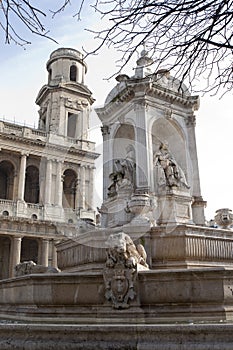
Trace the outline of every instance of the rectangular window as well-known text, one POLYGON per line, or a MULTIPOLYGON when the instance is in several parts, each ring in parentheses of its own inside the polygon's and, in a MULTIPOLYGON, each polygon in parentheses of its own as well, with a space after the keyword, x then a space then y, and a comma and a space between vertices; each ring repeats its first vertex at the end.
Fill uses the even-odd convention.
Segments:
POLYGON ((77 122, 78 116, 77 114, 69 113, 68 114, 68 119, 67 132, 67 136, 72 138, 76 138, 76 134, 77 122))

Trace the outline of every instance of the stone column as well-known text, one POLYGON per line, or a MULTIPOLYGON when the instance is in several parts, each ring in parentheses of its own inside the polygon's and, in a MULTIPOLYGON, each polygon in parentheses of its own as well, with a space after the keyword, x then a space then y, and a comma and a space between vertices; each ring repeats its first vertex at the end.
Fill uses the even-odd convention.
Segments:
POLYGON ((62 201, 63 187, 62 170, 62 162, 58 162, 57 165, 56 185, 56 205, 62 207, 62 201))
POLYGON ((46 266, 48 266, 49 248, 49 240, 45 239, 42 239, 41 256, 41 265, 46 266))
POLYGON ((51 204, 51 196, 52 178, 52 161, 51 159, 47 159, 46 168, 45 189, 44 187, 44 200, 45 204, 51 204))
POLYGON ((56 242, 53 240, 52 245, 52 267, 58 268, 57 267, 57 249, 55 245, 56 242))
POLYGON ((22 238, 20 237, 13 237, 11 242, 10 257, 10 266, 9 277, 14 277, 15 273, 14 269, 16 265, 20 263, 21 251, 21 244, 22 238))
POLYGON ((93 189, 94 177, 94 171, 95 167, 90 167, 89 170, 89 185, 88 202, 88 209, 93 209, 93 195, 94 187, 93 189))
POLYGON ((75 195, 75 209, 78 214, 78 210, 80 209, 80 175, 78 172, 78 176, 76 180, 76 183, 75 187, 76 185, 75 192, 76 190, 75 195))
POLYGON ((101 128, 103 139, 103 199, 106 200, 108 196, 107 197, 108 192, 108 188, 110 184, 109 176, 112 171, 112 164, 113 160, 112 159, 111 160, 112 156, 111 150, 112 151, 113 144, 110 143, 110 127, 107 125, 103 125, 101 128))
POLYGON ((22 154, 21 156, 20 165, 19 173, 18 190, 18 199, 22 201, 24 200, 25 185, 26 167, 27 156, 26 154, 22 154))
POLYGON ((191 187, 191 192, 193 199, 192 209, 193 213, 193 220, 195 224, 200 225, 205 225, 205 218, 204 209, 207 203, 203 199, 201 195, 199 172, 198 160, 197 156, 196 141, 195 131, 196 119, 194 114, 192 114, 187 117, 186 124, 187 132, 188 134, 189 156, 191 160, 191 168, 189 171, 188 178, 189 184, 191 187), (189 181, 192 180, 192 182, 189 181))
POLYGON ((80 203, 79 207, 83 209, 85 209, 86 189, 86 171, 85 166, 81 166, 80 173, 80 182, 81 180, 80 187, 80 203))

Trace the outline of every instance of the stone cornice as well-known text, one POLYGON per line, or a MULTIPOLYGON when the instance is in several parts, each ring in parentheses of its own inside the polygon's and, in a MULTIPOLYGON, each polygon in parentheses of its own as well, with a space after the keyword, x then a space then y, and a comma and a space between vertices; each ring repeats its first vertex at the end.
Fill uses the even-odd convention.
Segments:
POLYGON ((51 93, 52 92, 67 92, 76 96, 78 95, 81 97, 85 98, 90 102, 88 103, 93 104, 95 100, 92 96, 91 92, 85 85, 77 83, 73 83, 67 82, 69 83, 59 83, 58 85, 54 86, 44 85, 40 90, 37 96, 36 100, 36 104, 40 105, 47 95, 51 93))
POLYGON ((6 217, 0 216, 0 233, 3 235, 12 235, 17 234, 18 237, 32 236, 32 234, 35 238, 38 237, 50 239, 57 238, 55 239, 64 238, 60 231, 58 231, 56 224, 52 222, 39 220, 37 221, 31 219, 15 217, 6 217))
MULTIPOLYGON (((74 154, 82 156, 82 157, 85 156, 92 159, 96 159, 99 157, 99 153, 94 152, 90 150, 81 149, 75 147, 75 144, 70 144, 69 146, 65 146, 56 144, 48 143, 44 141, 40 141, 26 138, 14 135, 8 134, 0 133, 0 138, 4 139, 17 141, 25 145, 27 145, 27 148, 23 151, 28 152, 28 145, 40 146, 40 150, 38 151, 39 150, 30 149, 30 154, 38 156, 43 156, 46 148, 46 153, 50 151, 54 151, 61 152, 67 154, 74 154)), ((20 147, 18 146, 6 145, 2 144, 2 149, 6 150, 10 150, 18 153, 23 150, 18 148, 20 147)), ((58 153, 56 155, 59 157, 58 153)))
POLYGON ((140 94, 140 99, 147 99, 147 97, 158 97, 163 100, 174 104, 178 104, 195 109, 195 110, 199 108, 199 96, 182 95, 177 92, 163 87, 155 83, 150 82, 148 78, 146 81, 141 81, 136 83, 134 80, 128 82, 126 88, 119 93, 111 102, 102 107, 94 109, 102 121, 107 115, 114 113, 117 109, 122 108, 122 104, 126 105, 125 104, 130 101, 134 103, 136 96, 140 94))

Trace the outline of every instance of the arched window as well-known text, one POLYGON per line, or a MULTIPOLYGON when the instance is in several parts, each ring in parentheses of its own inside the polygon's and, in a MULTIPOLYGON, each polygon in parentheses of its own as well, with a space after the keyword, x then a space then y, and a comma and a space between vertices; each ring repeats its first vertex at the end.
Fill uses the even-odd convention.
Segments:
POLYGON ((33 204, 39 203, 39 171, 37 167, 33 166, 28 166, 26 170, 25 189, 25 193, 24 198, 27 203, 35 203, 33 204))
POLYGON ((51 67, 48 71, 48 83, 50 83, 52 78, 52 71, 51 67))
POLYGON ((77 177, 76 173, 72 170, 71 169, 67 169, 64 173, 63 190, 63 207, 66 208, 70 208, 75 209, 76 195, 76 187, 77 177))
POLYGON ((0 164, 0 198, 2 199, 13 200, 13 195, 14 175, 14 166, 8 161, 2 161, 0 164))
POLYGON ((76 83, 77 77, 77 69, 76 65, 71 65, 70 70, 70 81, 75 81, 76 83))

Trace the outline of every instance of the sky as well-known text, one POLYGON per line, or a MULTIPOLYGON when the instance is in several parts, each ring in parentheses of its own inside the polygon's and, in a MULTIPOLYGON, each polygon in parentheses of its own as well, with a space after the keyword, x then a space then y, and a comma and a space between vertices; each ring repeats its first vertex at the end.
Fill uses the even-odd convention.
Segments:
MULTIPOLYGON (((4 36, 0 31, 0 119, 8 120, 37 127, 38 115, 38 107, 34 102, 40 89, 47 81, 46 63, 51 52, 60 47, 71 47, 80 51, 85 50, 92 50, 98 45, 98 41, 91 32, 87 31, 86 28, 97 29, 102 25, 101 19, 87 4, 83 9, 81 21, 71 15, 75 12, 75 7, 70 7, 52 20, 50 15, 44 22, 50 27, 50 35, 56 39, 58 43, 39 37, 31 36, 32 44, 24 48, 14 44, 8 45, 4 44, 4 36)), ((207 207, 205 211, 206 219, 209 220, 213 218, 217 209, 224 208, 233 209, 233 188, 232 184, 233 164, 232 154, 233 142, 232 132, 233 128, 232 93, 228 93, 224 97, 205 95, 200 94, 200 108, 196 113, 196 135, 201 185, 203 199, 207 201, 207 207)), ((90 137, 95 137, 97 153, 101 151, 100 123, 93 109, 102 105, 108 93, 116 84, 115 78, 108 79, 117 69, 119 54, 113 50, 105 47, 96 55, 91 55, 86 58, 88 69, 85 83, 91 90, 96 101, 93 106, 91 125, 92 132, 90 137)), ((100 206, 102 199, 101 187, 102 177, 101 157, 96 164, 96 178, 95 191, 96 204, 100 206)), ((124 72, 130 76, 134 74, 134 63, 124 68, 124 72)))

